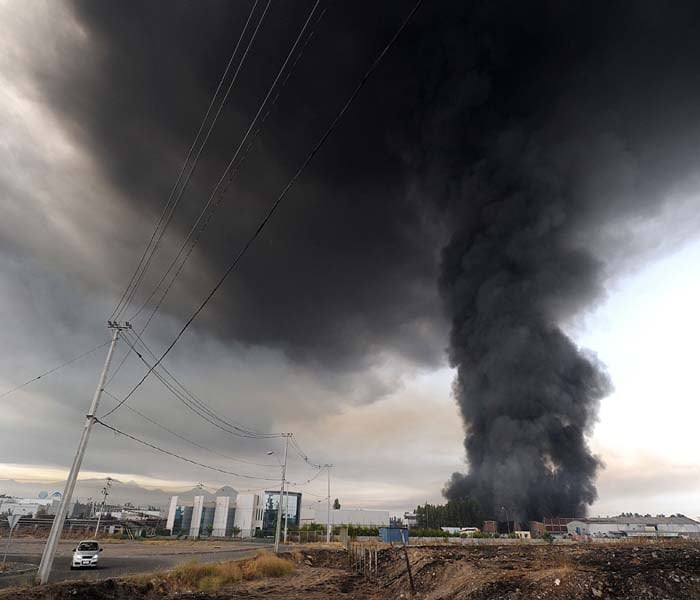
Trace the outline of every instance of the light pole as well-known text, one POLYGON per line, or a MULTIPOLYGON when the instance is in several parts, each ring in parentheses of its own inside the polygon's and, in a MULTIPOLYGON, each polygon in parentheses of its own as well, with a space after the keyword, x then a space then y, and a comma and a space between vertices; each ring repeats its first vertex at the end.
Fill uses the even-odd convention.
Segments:
POLYGON ((330 470, 333 464, 327 464, 323 466, 327 469, 327 529, 326 540, 329 544, 331 540, 331 530, 330 507, 330 499, 331 495, 330 488, 330 470))
POLYGON ((289 492, 287 488, 284 495, 285 500, 284 509, 284 519, 283 540, 284 545, 287 543, 288 523, 288 502, 289 492))
MULTIPOLYGON (((281 485, 278 500, 277 518, 275 534, 274 551, 275 553, 279 553, 279 547, 281 527, 282 507, 282 502, 285 486, 286 470, 289 439, 291 434, 287 433, 283 435, 285 436, 284 458, 283 463, 281 463, 282 471, 281 485)), ((267 454, 276 456, 274 451, 270 450, 267 454)))
POLYGON ((80 440, 68 477, 60 505, 53 521, 49 536, 43 554, 36 578, 40 584, 46 584, 49 578, 57 547, 62 531, 77 479, 87 446, 92 427, 96 420, 96 415, 102 393, 116 344, 122 330, 131 329, 131 325, 127 322, 123 324, 116 322, 108 321, 108 328, 114 331, 109 349, 88 414, 87 414, 80 440))

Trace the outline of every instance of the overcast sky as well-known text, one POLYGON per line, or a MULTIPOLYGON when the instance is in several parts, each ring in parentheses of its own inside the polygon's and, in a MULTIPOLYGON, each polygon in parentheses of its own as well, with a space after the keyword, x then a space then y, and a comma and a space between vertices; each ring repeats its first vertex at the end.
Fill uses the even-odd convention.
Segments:
MULTIPOLYGON (((164 361, 169 371, 219 413, 262 432, 293 431, 311 460, 334 465, 332 495, 348 506, 405 510, 425 501, 442 502, 441 490, 453 471, 466 471, 463 421, 451 387, 456 373, 448 361, 450 318, 443 309, 438 286, 441 252, 460 221, 470 219, 469 194, 481 195, 464 179, 448 184, 457 165, 451 154, 464 140, 447 134, 461 105, 480 106, 503 92, 495 75, 491 87, 472 74, 469 58, 438 54, 430 34, 465 10, 441 1, 418 15, 252 250, 164 361), (452 140, 433 153, 438 137, 452 140)), ((11 388, 107 340, 107 321, 141 255, 253 2, 156 3, 0 1, 0 317, 0 391, 11 388)), ((557 139, 556 152, 582 164, 568 173, 583 188, 567 234, 601 263, 594 285, 555 323, 605 364, 615 390, 603 400, 587 439, 605 467, 597 473, 598 498, 590 512, 603 514, 630 511, 699 514, 700 439, 694 357, 700 329, 700 237, 697 232, 700 197, 695 159, 688 158, 700 129, 689 84, 668 125, 660 114, 640 132, 614 111, 623 93, 606 87, 608 106, 589 121, 548 103, 557 118, 539 118, 533 145, 545 147, 556 129, 576 130, 587 152, 573 151, 568 139, 557 139), (661 150, 676 161, 659 168, 661 150)), ((413 3, 396 0, 365 10, 324 2, 311 19, 301 55, 215 214, 144 337, 153 351, 162 351, 201 301, 413 3)), ((210 427, 151 378, 128 402, 152 419, 215 452, 190 445, 123 408, 108 418, 112 425, 188 458, 260 479, 228 476, 181 462, 96 426, 83 467, 83 476, 110 476, 164 488, 231 485, 238 490, 268 486, 280 471, 267 450, 280 451, 279 441, 240 439, 210 427)), ((0 400, 0 479, 58 480, 67 472, 106 351, 103 347, 79 362, 0 400)), ((313 2, 273 3, 134 305, 145 300, 190 228, 311 9, 313 2)), ((133 355, 106 388, 121 398, 145 371, 133 355)), ((293 453, 290 479, 301 484, 316 474, 293 453)), ((324 497, 326 483, 319 478, 299 489, 324 497)), ((641 119, 659 107, 656 99, 635 106, 641 119)), ((600 59, 592 48, 588 62, 572 66, 585 72, 600 59)), ((611 82, 625 55, 618 53, 606 80, 611 82)), ((557 103, 583 90, 557 90, 557 103)), ((119 365, 127 346, 119 344, 113 366, 119 365)), ((484 135, 470 124, 465 139, 484 135)), ((255 25, 265 3, 261 1, 252 16, 255 25)), ((115 404, 104 395, 101 413, 115 404)), ((582 96, 592 112, 592 94, 582 96)))

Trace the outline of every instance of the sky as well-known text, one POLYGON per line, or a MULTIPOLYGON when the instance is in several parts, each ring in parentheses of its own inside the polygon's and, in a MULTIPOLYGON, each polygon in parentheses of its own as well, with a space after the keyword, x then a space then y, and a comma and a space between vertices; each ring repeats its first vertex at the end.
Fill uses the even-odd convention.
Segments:
MULTIPOLYGON (((311 462, 332 463, 333 492, 344 505, 405 511, 424 501, 439 502, 452 472, 467 472, 464 421, 481 422, 468 373, 503 373, 504 364, 484 364, 458 343, 469 289, 488 290, 511 259, 538 289, 520 321, 570 338, 575 364, 590 364, 611 380, 609 392, 579 400, 586 414, 570 444, 602 462, 584 476, 598 487, 592 515, 630 511, 700 515, 697 492, 693 346, 698 336, 698 221, 696 69, 683 9, 659 20, 646 2, 632 18, 614 12, 605 31, 590 28, 597 15, 534 8, 523 29, 505 1, 494 9, 440 1, 420 10, 250 252, 164 361, 169 371, 218 413, 261 432, 293 431, 311 462), (483 269, 466 271, 470 249, 460 256, 463 271, 452 280, 442 248, 471 248, 497 228, 514 254, 482 261, 483 269), (498 197, 502 215, 517 215, 523 197, 531 203, 523 221, 494 218, 493 197, 498 197), (551 55, 531 41, 547 38, 562 51, 551 55), (643 97, 645 77, 666 77, 643 97), (517 249, 522 231, 528 231, 529 250, 517 249), (668 47, 668 65, 653 44, 668 47), (643 68, 627 69, 631 54, 643 68)), ((169 5, 0 0, 0 317, 0 390, 11 388, 109 339, 105 324, 136 266, 252 6, 251 33, 266 3, 176 2, 169 5)), ((153 352, 162 352, 217 279, 413 4, 385 2, 368 18, 364 11, 320 3, 257 135, 196 246, 143 337, 153 352)), ((198 418, 151 377, 127 403, 163 426, 200 445, 188 443, 123 407, 107 419, 111 425, 180 455, 239 474, 232 476, 184 463, 96 426, 81 476, 110 476, 164 489, 230 485, 239 490, 271 486, 280 470, 269 449, 281 452, 280 442, 231 436, 198 418)), ((58 481, 69 466, 107 349, 103 349, 0 400, 0 479, 58 481)), ((127 317, 148 295, 184 239, 314 4, 272 2, 199 163, 127 317)), ((324 479, 292 451, 289 476, 312 503, 326 495, 324 479)), ((121 399, 143 375, 144 366, 132 355, 105 389, 121 399)), ((539 451, 535 466, 558 460, 555 448, 525 440, 539 451)), ((115 368, 127 351, 123 342, 116 351, 115 368)), ((510 347, 486 344, 489 356, 510 347)), ((149 310, 133 319, 140 331, 149 310)), ((520 397, 508 390, 511 413, 520 397)), ((471 337, 494 330, 479 324, 471 337)), ((493 318, 476 302, 478 318, 493 318)), ((116 404, 105 394, 102 413, 116 404)), ((574 414, 556 414, 568 426, 574 414)))

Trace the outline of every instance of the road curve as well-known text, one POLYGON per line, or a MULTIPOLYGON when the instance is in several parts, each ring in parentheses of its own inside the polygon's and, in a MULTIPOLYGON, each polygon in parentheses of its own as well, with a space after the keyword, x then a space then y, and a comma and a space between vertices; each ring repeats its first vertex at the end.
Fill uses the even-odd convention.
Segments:
MULTIPOLYGON (((261 549, 270 549, 270 544, 246 544, 227 550, 188 552, 172 552, 172 548, 154 546, 151 553, 132 556, 124 553, 121 548, 107 544, 97 568, 70 570, 70 556, 56 556, 51 574, 50 583, 69 580, 88 580, 93 581, 122 576, 170 569, 181 563, 194 559, 204 562, 213 562, 225 560, 241 560, 253 557, 261 549)), ((8 561, 38 564, 40 557, 36 554, 9 554, 8 561)), ((18 577, 2 576, 0 580, 0 588, 11 587, 18 584, 18 577)))

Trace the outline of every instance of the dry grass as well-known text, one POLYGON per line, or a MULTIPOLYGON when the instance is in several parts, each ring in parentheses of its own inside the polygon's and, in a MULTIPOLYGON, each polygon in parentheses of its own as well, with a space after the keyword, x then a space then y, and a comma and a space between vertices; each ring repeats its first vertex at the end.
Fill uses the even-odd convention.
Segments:
MULTIPOLYGON (((243 580, 251 580, 290 575, 296 567, 292 562, 268 553, 261 553, 253 559, 241 562, 233 561, 210 563, 201 563, 196 560, 189 561, 178 566, 165 576, 161 582, 167 588, 173 591, 180 590, 195 590, 205 592, 212 592, 243 580)), ((132 578, 136 582, 142 579, 141 583, 145 583, 145 578, 132 578)))
POLYGON ((234 562, 208 563, 203 564, 193 560, 182 564, 175 568, 168 578, 178 588, 197 589, 201 591, 212 591, 229 584, 235 583, 243 579, 243 574, 239 565, 234 562))
POLYGON ((267 552, 261 552, 253 559, 242 564, 243 575, 245 579, 249 580, 270 577, 281 577, 291 574, 295 568, 293 563, 267 552))

